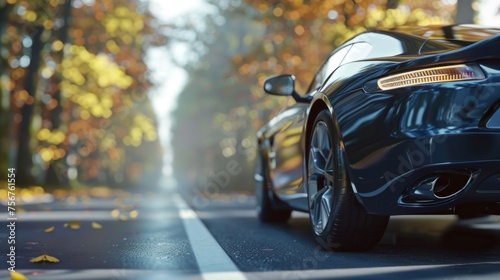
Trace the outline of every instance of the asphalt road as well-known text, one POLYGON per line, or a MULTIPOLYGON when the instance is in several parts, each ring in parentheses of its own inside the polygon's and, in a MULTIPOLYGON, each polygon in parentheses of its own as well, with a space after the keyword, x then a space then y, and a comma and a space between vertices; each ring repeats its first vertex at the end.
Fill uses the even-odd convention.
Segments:
MULTIPOLYGON (((457 221, 453 216, 426 216, 392 217, 382 242, 371 251, 359 253, 324 252, 313 240, 307 215, 295 212, 290 222, 283 225, 260 224, 255 215, 253 197, 246 195, 223 196, 209 201, 190 195, 179 196, 171 189, 162 194, 132 196, 116 199, 74 198, 23 206, 23 212, 17 214, 15 234, 16 244, 15 270, 33 279, 281 279, 500 279, 500 218, 491 217, 467 221, 457 221), (60 263, 31 263, 30 259, 46 253, 59 259, 60 263), (79 222, 78 230, 63 226, 69 222, 79 222), (102 225, 101 229, 92 228, 92 221, 102 225), (53 232, 43 232, 53 226, 53 232)), ((3 209, 0 213, 0 248, 0 279, 9 279, 7 215, 3 209)))

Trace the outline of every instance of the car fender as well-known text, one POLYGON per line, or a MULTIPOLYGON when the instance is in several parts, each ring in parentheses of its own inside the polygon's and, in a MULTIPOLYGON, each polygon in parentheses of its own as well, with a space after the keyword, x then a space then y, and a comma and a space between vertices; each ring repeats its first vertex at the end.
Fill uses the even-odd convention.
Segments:
MULTIPOLYGON (((341 130, 335 113, 333 110, 333 107, 330 101, 326 95, 320 92, 318 92, 314 97, 307 111, 306 115, 306 119, 304 123, 303 135, 301 143, 302 148, 304 155, 304 161, 306 161, 308 158, 309 149, 307 147, 307 139, 309 139, 312 132, 312 127, 317 116, 321 111, 325 109, 329 111, 332 117, 336 135, 337 139, 339 139, 341 151, 344 153, 344 157, 347 171, 349 178, 351 177, 350 166, 349 160, 345 148, 341 130)), ((356 197, 359 203, 363 204, 361 199, 359 198, 355 187, 351 184, 356 197)), ((306 171, 306 162, 303 163, 303 173, 305 177, 306 171)))
MULTIPOLYGON (((331 114, 333 112, 333 108, 329 100, 325 94, 318 92, 314 96, 309 107, 306 112, 306 118, 304 122, 303 137, 301 143, 301 145, 305 155, 307 156, 306 146, 307 140, 310 136, 313 123, 317 115, 323 110, 329 110, 331 114)), ((308 157, 303 157, 306 158, 308 157)))

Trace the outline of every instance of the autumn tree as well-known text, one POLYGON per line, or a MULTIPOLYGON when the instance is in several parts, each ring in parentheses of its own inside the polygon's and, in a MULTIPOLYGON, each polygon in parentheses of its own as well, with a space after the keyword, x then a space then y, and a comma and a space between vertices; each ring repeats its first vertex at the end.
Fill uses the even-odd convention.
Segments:
MULTIPOLYGON (((250 122, 258 118, 258 112, 249 108, 250 93, 246 84, 242 83, 233 75, 234 69, 232 60, 234 56, 250 51, 252 35, 262 34, 263 28, 261 24, 241 16, 244 12, 240 6, 228 6, 224 8, 231 11, 231 16, 225 16, 222 22, 220 13, 224 12, 220 6, 216 6, 220 10, 206 17, 205 28, 211 32, 200 32, 194 40, 200 42, 204 42, 205 49, 196 49, 198 58, 186 66, 189 71, 189 81, 177 100, 178 106, 173 115, 175 122, 172 132, 172 142, 174 154, 174 173, 181 184, 192 186, 196 185, 201 187, 209 183, 213 183, 218 173, 225 172, 227 164, 232 161, 238 162, 238 170, 249 169, 247 158, 252 158, 256 152, 250 147, 251 127, 250 122), (247 118, 250 110, 253 117, 247 118)), ((242 172, 230 178, 232 185, 236 184, 243 188, 247 188, 247 184, 252 181, 249 172, 242 172)), ((219 188, 225 188, 229 186, 224 182, 218 182, 219 188)))
POLYGON ((13 117, 9 130, 20 135, 11 143, 14 148, 18 142, 17 165, 23 176, 53 185, 68 182, 116 185, 154 185, 161 173, 162 154, 158 139, 156 118, 147 92, 152 87, 144 57, 148 48, 165 42, 165 36, 156 33, 156 19, 147 11, 147 2, 131 0, 82 1, 58 0, 31 1, 25 0, 8 0, 12 8, 9 15, 4 39, 11 45, 7 59, 9 78, 7 85, 12 94, 10 105, 13 117), (29 33, 25 26, 33 26, 36 32, 29 33), (33 160, 33 169, 29 167, 33 160))
MULTIPOLYGON (((173 113, 176 123, 172 129, 175 173, 186 185, 209 185, 214 179, 214 175, 225 170, 228 161, 237 160, 243 171, 236 176, 231 176, 230 188, 252 188, 252 177, 255 146, 255 132, 267 120, 286 106, 294 103, 293 99, 265 96, 262 87, 266 77, 286 73, 295 74, 298 91, 304 93, 315 72, 329 53, 337 46, 353 36, 368 29, 381 28, 388 29, 403 25, 452 24, 456 5, 450 1, 395 1, 379 0, 371 1, 355 0, 325 1, 315 0, 305 1, 299 0, 289 1, 235 0, 230 1, 208 1, 217 11, 205 17, 206 25, 193 36, 187 36, 194 52, 201 53, 185 65, 190 78, 178 101, 178 109, 173 113)), ((177 30, 185 30, 197 25, 187 18, 177 24, 177 30)), ((225 191, 220 188, 214 191, 225 191)))

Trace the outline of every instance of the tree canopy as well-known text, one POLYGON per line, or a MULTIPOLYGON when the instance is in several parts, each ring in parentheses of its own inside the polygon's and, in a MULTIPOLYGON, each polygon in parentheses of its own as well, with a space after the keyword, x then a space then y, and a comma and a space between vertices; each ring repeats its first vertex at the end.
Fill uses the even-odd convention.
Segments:
MULTIPOLYGON (((237 161, 242 172, 231 176, 230 188, 249 189, 253 188, 252 177, 256 146, 255 132, 273 115, 294 102, 291 98, 264 96, 263 83, 266 77, 286 73, 294 74, 297 79, 298 91, 303 93, 323 61, 334 48, 353 36, 368 29, 381 28, 388 29, 404 25, 452 24, 456 7, 454 1, 434 1, 340 0, 336 1, 304 0, 279 1, 239 0, 217 1, 209 0, 215 12, 206 15, 204 28, 194 29, 194 35, 177 38, 186 41, 198 55, 196 59, 184 65, 189 74, 189 81, 179 97, 177 110, 172 113, 176 123, 173 127, 174 173, 178 181, 208 192, 222 192, 222 187, 218 175, 225 171, 229 162, 237 161), (217 184, 219 188, 205 188, 217 184)), ((198 25, 188 18, 170 26, 170 30, 186 30, 198 25)))
POLYGON ((9 0, 0 2, 0 34, 2 42, 1 61, 1 122, 2 135, 1 164, 5 167, 16 167, 20 184, 38 183, 50 186, 71 183, 74 187, 80 184, 105 184, 113 186, 136 185, 147 185, 156 181, 161 174, 162 150, 158 140, 157 123, 148 93, 152 86, 144 59, 147 49, 166 43, 166 36, 156 32, 159 21, 148 12, 147 1, 125 0, 41 0, 9 0))

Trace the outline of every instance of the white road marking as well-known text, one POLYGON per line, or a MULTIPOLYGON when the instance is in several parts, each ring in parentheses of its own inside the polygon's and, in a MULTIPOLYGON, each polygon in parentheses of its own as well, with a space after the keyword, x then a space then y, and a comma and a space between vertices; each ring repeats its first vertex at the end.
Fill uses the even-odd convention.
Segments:
POLYGON ((234 263, 221 247, 201 221, 196 214, 179 195, 174 196, 174 201, 179 211, 179 215, 182 220, 189 240, 197 261, 203 279, 208 280, 221 280, 225 279, 232 280, 245 280, 246 278, 242 272, 238 269, 234 263))
MULTIPOLYGON (((457 279, 500 279, 500 273, 496 271, 491 271, 487 273, 448 275, 449 271, 454 271, 462 269, 466 271, 470 271, 470 266, 485 266, 498 267, 500 262, 478 262, 475 263, 441 264, 437 265, 416 265, 377 267, 344 268, 336 269, 298 270, 272 271, 261 272, 263 271, 244 273, 248 278, 257 280, 270 279, 294 280, 299 279, 339 279, 365 277, 375 278, 379 279, 385 276, 389 273, 407 273, 404 275, 416 275, 426 271, 435 275, 434 279, 446 279, 450 278, 457 279), (441 274, 443 271, 448 273, 441 274)), ((73 280, 92 280, 129 279, 154 280, 158 279, 193 280, 198 280, 199 276, 190 273, 185 274, 181 271, 174 272, 170 271, 130 269, 86 269, 82 270, 46 269, 23 269, 15 271, 22 273, 33 280, 52 280, 56 279, 73 280)), ((234 272, 221 272, 205 273, 210 277, 205 279, 242 279, 240 278, 234 278, 234 272)), ((0 279, 10 279, 10 273, 6 270, 0 270, 0 279)))
MULTIPOLYGON (((160 271, 152 270, 128 269, 93 269, 75 270, 53 269, 48 270, 44 269, 34 270, 36 269, 22 269, 15 271, 23 274, 31 280, 53 280, 57 279, 62 280, 117 280, 130 279, 153 280, 173 279, 178 280, 199 280, 199 277, 193 274, 186 273, 185 275, 181 272, 160 271)), ((0 273, 0 279, 11 279, 10 274, 7 270, 2 270, 0 273)))
MULTIPOLYGON (((360 278, 367 279, 364 277, 379 279, 383 279, 390 278, 385 274, 398 273, 406 273, 403 275, 417 275, 426 271, 436 276, 432 279, 447 279, 451 278, 456 279, 500 279, 500 272, 479 273, 460 275, 449 275, 446 273, 440 274, 447 271, 453 271, 459 269, 470 270, 469 266, 488 266, 497 267, 500 262, 478 262, 476 263, 442 264, 436 265, 415 265, 399 266, 377 267, 344 268, 332 269, 300 270, 277 271, 257 272, 248 272, 246 275, 251 279, 280 279, 285 280, 308 279, 343 279, 347 278, 352 279, 360 278)), ((430 277, 422 275, 421 278, 427 279, 430 277)))
MULTIPOLYGON (((64 221, 72 221, 76 220, 81 221, 105 221, 118 220, 118 217, 114 217, 110 214, 111 211, 94 210, 90 211, 76 210, 71 210, 67 211, 29 211, 16 214, 19 222, 24 222, 45 221, 49 222, 64 221)), ((159 210, 155 212, 150 212, 146 215, 141 215, 141 211, 139 208, 139 214, 138 219, 155 220, 173 219, 177 218, 177 213, 171 211, 159 210)), ((0 215, 0 221, 5 221, 9 216, 5 212, 0 215)), ((128 215, 130 211, 124 211, 120 213, 123 214, 128 215)))

